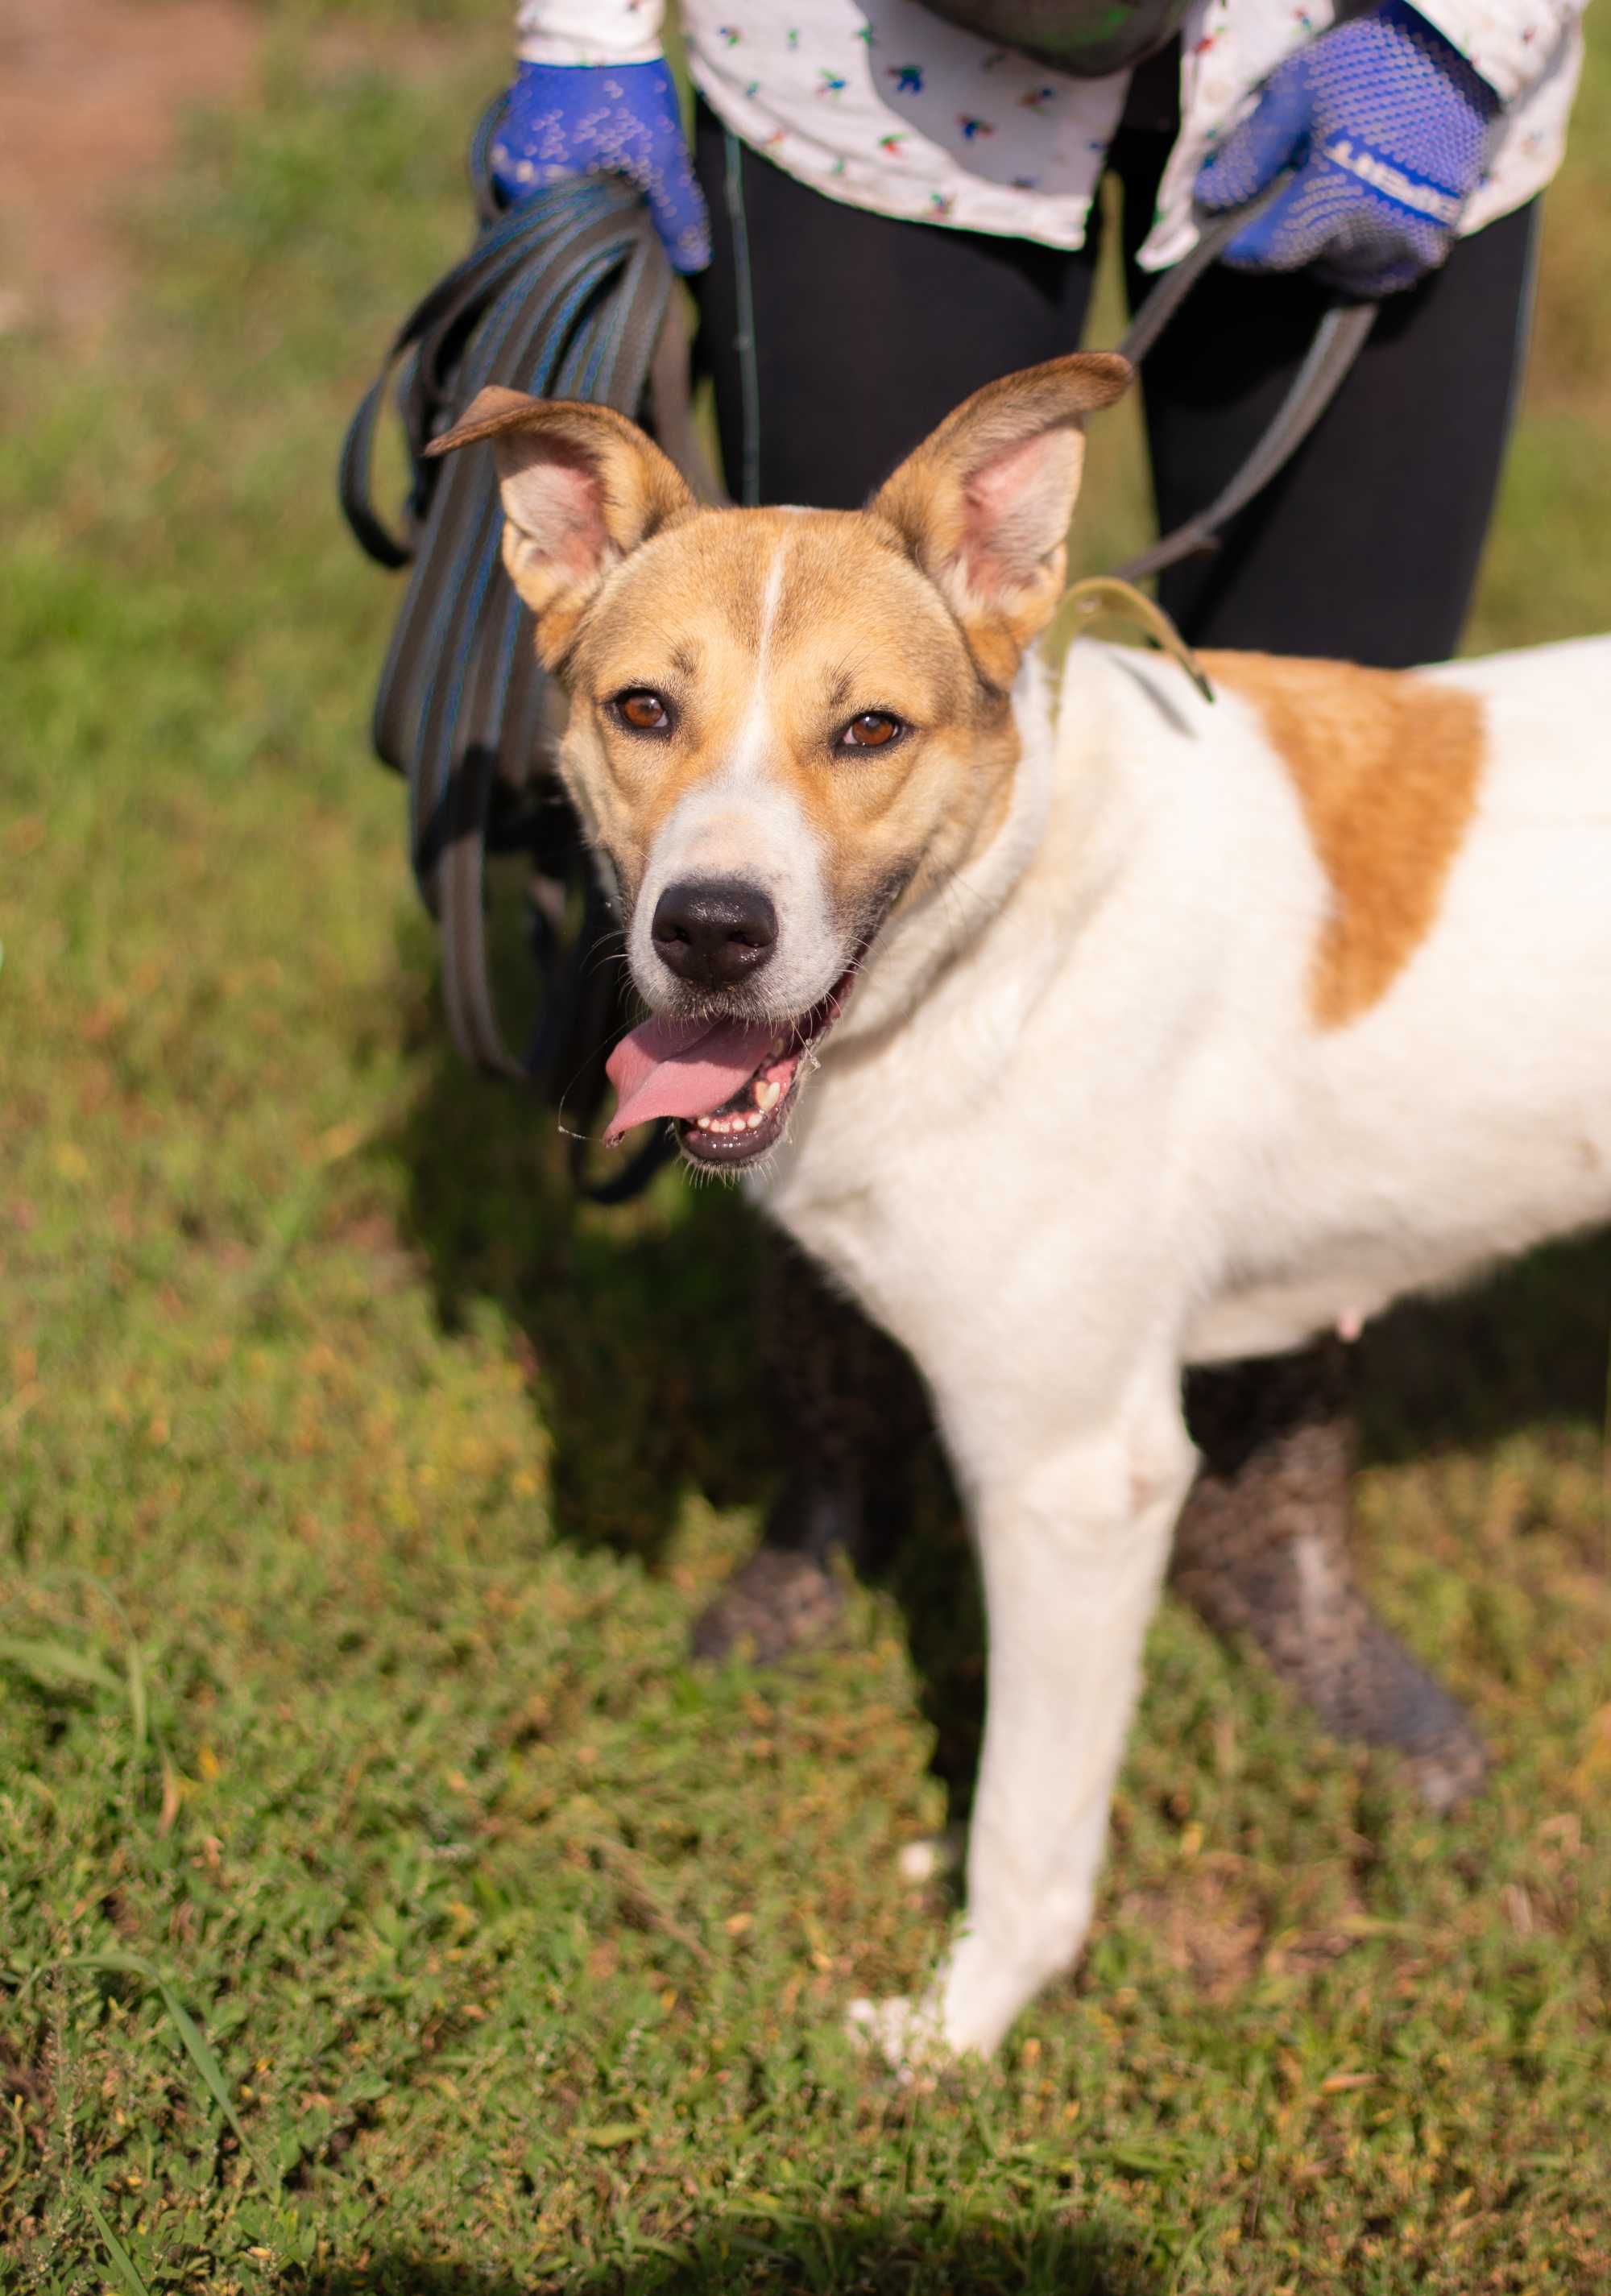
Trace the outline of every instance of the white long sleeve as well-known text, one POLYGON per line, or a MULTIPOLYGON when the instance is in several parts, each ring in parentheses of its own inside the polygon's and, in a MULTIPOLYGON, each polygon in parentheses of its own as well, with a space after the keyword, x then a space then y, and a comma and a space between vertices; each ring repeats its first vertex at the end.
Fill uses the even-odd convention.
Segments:
POLYGON ((1507 103, 1515 101, 1541 78, 1582 17, 1585 0, 1411 0, 1411 4, 1454 45, 1507 103))
POLYGON ((521 61, 555 65, 625 64, 650 61, 662 53, 661 37, 665 11, 662 0, 520 0, 516 11, 516 54, 521 61))

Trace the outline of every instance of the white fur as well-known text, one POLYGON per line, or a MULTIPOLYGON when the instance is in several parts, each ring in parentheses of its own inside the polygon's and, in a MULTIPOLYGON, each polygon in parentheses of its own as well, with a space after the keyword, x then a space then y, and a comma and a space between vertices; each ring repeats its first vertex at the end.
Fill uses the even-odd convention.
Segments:
POLYGON ((1054 738, 1039 669, 1016 690, 1024 756, 1007 824, 974 870, 886 931, 777 1155, 748 1184, 765 1207, 908 1348, 925 1374, 976 1529, 990 1616, 989 1710, 962 1930, 926 1998, 859 2013, 888 2048, 992 2049, 1036 1988, 1073 1961, 1084 1938, 1147 1628, 1194 1462, 1179 1402, 1183 1364, 1288 1349, 1415 1289, 1457 1281, 1496 1257, 1611 1214, 1611 639, 1537 650, 1434 673, 1484 697, 1491 738, 1475 814, 1430 933, 1378 1004, 1345 1028, 1319 1028, 1307 993, 1329 893, 1291 782, 1253 709, 1227 691, 1210 709, 1161 658, 1081 642, 1068 662, 1054 738))

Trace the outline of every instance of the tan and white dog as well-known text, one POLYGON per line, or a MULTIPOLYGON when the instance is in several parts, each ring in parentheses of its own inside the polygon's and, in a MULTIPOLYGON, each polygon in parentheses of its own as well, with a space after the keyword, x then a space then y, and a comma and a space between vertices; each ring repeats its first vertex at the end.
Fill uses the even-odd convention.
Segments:
POLYGON ((1088 414, 1126 387, 1122 360, 1083 354, 1005 378, 953 413, 861 512, 700 509, 655 446, 609 410, 485 391, 440 448, 489 438, 501 470, 506 564, 570 701, 562 771, 620 906, 633 979, 654 1017, 616 1052, 617 1127, 671 1117, 692 1162, 744 1175, 758 1202, 911 1351, 927 1379, 977 1537, 990 1625, 987 1727, 959 1932, 925 1997, 862 2010, 889 2051, 992 2049, 1034 1990, 1073 1962, 1084 1939, 1147 1624, 1194 1463, 1180 1406, 1182 1366, 1283 1350, 1611 1211, 1611 640, 1580 642, 1412 675, 1246 655, 1209 657, 1214 707, 1164 657, 1082 642, 1070 652, 1056 703, 1033 648, 1058 605, 1088 414))

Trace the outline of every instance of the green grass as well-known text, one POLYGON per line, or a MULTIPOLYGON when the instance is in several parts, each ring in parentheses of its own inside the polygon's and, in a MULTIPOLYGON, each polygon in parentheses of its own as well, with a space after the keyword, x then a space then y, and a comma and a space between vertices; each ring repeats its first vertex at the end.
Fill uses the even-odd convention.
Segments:
MULTIPOLYGON (((666 1186, 630 1216, 573 1211, 546 1122, 452 1062, 403 858, 399 788, 367 761, 365 711, 394 594, 334 521, 330 474, 341 420, 401 306, 460 242, 456 145, 498 57, 490 27, 429 83, 304 71, 287 33, 255 108, 198 130, 174 193, 140 229, 138 300, 90 365, 27 343, 5 350, 0 970, 0 2282, 46 2292, 699 2291, 1600 2291, 1610 2275, 1611 1508, 1603 1446, 1611 1267, 1604 1248, 1542 1259, 1483 1300, 1405 1320, 1372 1343, 1361 1532, 1385 1611, 1470 1702, 1500 1757, 1487 1799, 1447 1826, 1422 1816, 1385 1765, 1325 1744, 1258 1671, 1171 1608, 1160 1621, 1094 1942, 1081 1972, 1027 2015, 998 2067, 902 2091, 868 2071, 837 2038, 845 1997, 913 1983, 936 1949, 946 1901, 897 1882, 894 1846, 942 1821, 977 1739, 979 1649, 962 1542, 940 1505, 893 1585, 856 1597, 840 1644, 777 1679, 685 1663, 689 1619, 753 1535, 769 1467, 751 1384, 746 1237, 735 1203, 666 1186)), ((1554 204, 1537 367, 1477 619, 1492 644, 1611 625, 1611 309, 1601 257, 1611 49, 1603 32, 1573 175, 1554 204)), ((1092 562, 1134 493, 1098 451, 1092 562)))

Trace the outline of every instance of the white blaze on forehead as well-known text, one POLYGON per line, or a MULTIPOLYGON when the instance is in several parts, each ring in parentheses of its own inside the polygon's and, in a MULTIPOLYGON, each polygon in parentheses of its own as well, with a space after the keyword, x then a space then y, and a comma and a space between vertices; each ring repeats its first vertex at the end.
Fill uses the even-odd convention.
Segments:
POLYGON ((788 545, 786 539, 778 541, 768 572, 761 602, 755 668, 749 701, 727 770, 731 776, 750 778, 764 772, 770 750, 771 720, 768 689, 774 630, 782 595, 788 545))
POLYGON ((659 895, 670 884, 703 879, 737 879, 762 889, 773 901, 779 924, 776 951, 758 987, 763 987, 768 1004, 780 1015, 802 1011, 824 996, 843 969, 844 955, 830 914, 820 840, 778 766, 780 742, 771 703, 775 633, 785 585, 788 543, 780 538, 766 568, 752 683, 732 746, 720 766, 689 790, 671 809, 656 837, 636 907, 629 941, 630 960, 640 989, 653 1000, 665 996, 671 980, 653 949, 649 930, 659 895))

